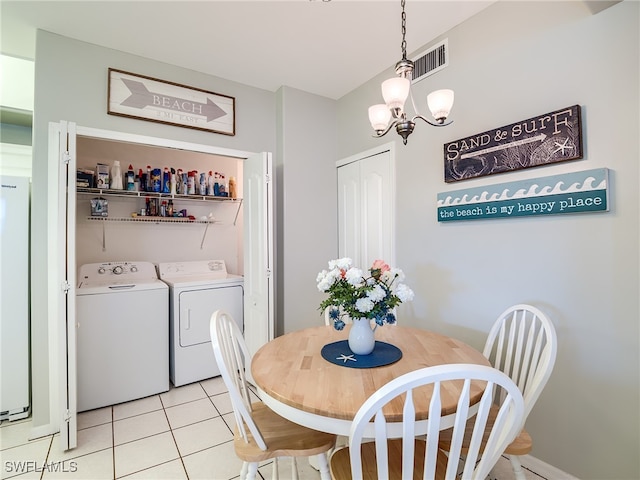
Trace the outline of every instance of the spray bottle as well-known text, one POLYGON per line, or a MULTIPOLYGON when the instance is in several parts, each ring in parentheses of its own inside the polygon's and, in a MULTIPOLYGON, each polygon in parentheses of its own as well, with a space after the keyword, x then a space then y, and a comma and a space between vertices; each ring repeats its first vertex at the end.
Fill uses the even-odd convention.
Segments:
POLYGON ((126 190, 129 191, 134 191, 135 189, 135 173, 131 164, 130 163, 126 176, 126 190))
MULTIPOLYGON (((176 172, 174 168, 170 168, 170 194, 175 195, 177 191, 177 181, 176 172)), ((171 216, 173 215, 168 215, 171 216)))
POLYGON ((111 182, 110 189, 123 190, 123 179, 119 161, 115 160, 111 170, 111 182))

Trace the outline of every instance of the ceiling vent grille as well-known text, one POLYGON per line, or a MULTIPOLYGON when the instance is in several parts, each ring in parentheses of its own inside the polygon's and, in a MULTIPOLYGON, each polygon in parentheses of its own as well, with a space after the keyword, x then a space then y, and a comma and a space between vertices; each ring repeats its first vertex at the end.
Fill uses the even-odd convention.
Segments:
POLYGON ((445 39, 420 56, 413 59, 414 67, 412 78, 412 84, 439 71, 448 66, 449 55, 448 52, 448 39, 445 39))

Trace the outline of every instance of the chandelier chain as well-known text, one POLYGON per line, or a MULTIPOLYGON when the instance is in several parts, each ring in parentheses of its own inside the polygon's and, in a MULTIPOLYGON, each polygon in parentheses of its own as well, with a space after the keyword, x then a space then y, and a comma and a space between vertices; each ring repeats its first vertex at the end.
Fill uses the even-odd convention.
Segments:
POLYGON ((401 16, 402 24, 402 44, 401 42, 402 56, 403 60, 406 60, 406 21, 405 4, 405 0, 401 0, 402 12, 401 16))

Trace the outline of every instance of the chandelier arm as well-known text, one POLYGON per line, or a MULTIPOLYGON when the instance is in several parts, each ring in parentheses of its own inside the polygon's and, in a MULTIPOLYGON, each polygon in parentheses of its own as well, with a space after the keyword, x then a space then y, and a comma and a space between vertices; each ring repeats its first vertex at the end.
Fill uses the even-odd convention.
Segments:
POLYGON ((434 122, 419 114, 416 114, 412 119, 413 123, 418 118, 431 125, 437 127, 441 127, 450 125, 454 121, 452 120, 440 122, 434 122))
POLYGON ((376 130, 372 137, 378 138, 383 136, 387 134, 392 128, 396 126, 399 120, 395 119, 394 121, 390 122, 386 129, 382 130, 376 130))

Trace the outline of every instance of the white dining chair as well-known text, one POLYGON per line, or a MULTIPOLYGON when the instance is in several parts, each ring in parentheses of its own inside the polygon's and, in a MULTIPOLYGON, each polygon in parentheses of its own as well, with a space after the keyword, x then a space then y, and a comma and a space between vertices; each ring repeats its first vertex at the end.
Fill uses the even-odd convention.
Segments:
POLYGON ((241 480, 256 478, 258 463, 269 459, 273 460, 273 478, 278 479, 278 457, 292 457, 292 478, 298 479, 296 457, 316 456, 319 464, 321 479, 326 480, 330 478, 327 457, 327 453, 335 447, 336 435, 316 431, 296 424, 278 415, 260 402, 251 403, 245 370, 250 368, 250 356, 240 329, 230 314, 220 309, 212 314, 210 322, 210 334, 215 358, 231 399, 236 425, 234 440, 235 453, 243 462, 240 476, 241 480))
MULTIPOLYGON (((532 451, 533 440, 524 427, 526 419, 540 395, 550 376, 554 366, 557 352, 557 338, 555 330, 549 318, 536 307, 525 304, 519 304, 510 307, 501 314, 491 328, 486 341, 483 353, 493 366, 507 374, 518 386, 523 395, 525 407, 525 413, 519 433, 513 441, 504 450, 511 463, 516 479, 526 480, 519 457, 532 451)), ((450 449, 450 440, 446 431, 441 440, 440 446, 445 450, 450 449)))
POLYGON ((483 480, 498 460, 506 445, 510 443, 519 430, 524 413, 523 397, 517 386, 506 374, 489 366, 469 364, 447 364, 420 369, 395 378, 377 390, 358 410, 351 427, 348 447, 334 452, 330 460, 331 476, 335 479, 452 479, 483 480), (481 457, 480 447, 487 420, 496 396, 501 399, 498 413, 481 457), (392 402, 404 402, 402 419, 391 419, 402 424, 389 425, 384 415, 385 406, 392 402), (451 453, 448 457, 438 447, 440 431, 452 426, 453 438, 451 453), (460 450, 466 427, 471 420, 475 425, 472 439, 463 463, 460 450), (442 412, 441 400, 444 395, 456 395, 457 407, 455 412, 442 412), (428 419, 416 419, 414 406, 419 402, 428 402, 428 419), (451 388, 455 381, 462 388, 451 388))

